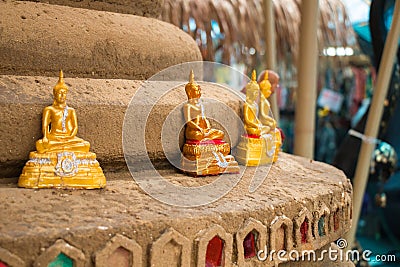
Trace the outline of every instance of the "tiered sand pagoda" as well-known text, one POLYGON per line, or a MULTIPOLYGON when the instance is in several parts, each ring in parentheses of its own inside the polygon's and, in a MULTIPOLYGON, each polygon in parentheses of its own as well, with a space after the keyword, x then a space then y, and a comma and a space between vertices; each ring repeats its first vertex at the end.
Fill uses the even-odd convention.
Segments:
MULTIPOLYGON (((344 174, 331 166, 282 153, 272 167, 265 182, 252 194, 248 189, 254 174, 250 168, 235 187, 223 197, 211 204, 195 207, 182 208, 161 203, 144 192, 131 177, 137 175, 151 182, 153 177, 147 169, 131 175, 127 170, 122 147, 122 126, 129 101, 146 79, 164 68, 183 62, 201 60, 201 56, 196 44, 190 36, 173 26, 155 19, 160 13, 161 1, 138 0, 134 1, 79 1, 0 1, 0 141, 0 194, 2 215, 0 221, 0 266, 144 266, 275 266, 314 266, 345 265, 328 261, 302 262, 288 262, 290 258, 267 257, 261 262, 256 255, 259 250, 311 250, 319 253, 347 231, 351 224, 352 187, 344 174), (35 150, 35 141, 41 138, 41 118, 43 108, 52 102, 51 90, 56 83, 60 67, 65 73, 65 82, 69 88, 68 103, 76 109, 79 119, 79 136, 90 142, 107 179, 107 187, 101 190, 33 189, 17 188, 17 180, 30 152, 35 150)), ((149 157, 156 162, 164 161, 160 137, 159 126, 173 107, 186 100, 183 87, 164 97, 147 121, 147 128, 152 129, 147 145, 149 157)), ((169 182, 190 187, 198 187, 211 183, 216 177, 197 179, 188 177, 164 165, 163 175, 169 182)), ((204 89, 204 96, 219 98, 240 113, 240 103, 235 95, 221 95, 211 86, 204 89)), ((267 174, 269 167, 261 166, 256 171, 267 174)), ((139 160, 143 156, 134 152, 130 156, 139 160)), ((164 195, 174 198, 173 192, 165 191, 164 195)), ((231 146, 236 147, 238 140, 233 140, 231 146)), ((232 179, 238 174, 229 174, 232 179)))

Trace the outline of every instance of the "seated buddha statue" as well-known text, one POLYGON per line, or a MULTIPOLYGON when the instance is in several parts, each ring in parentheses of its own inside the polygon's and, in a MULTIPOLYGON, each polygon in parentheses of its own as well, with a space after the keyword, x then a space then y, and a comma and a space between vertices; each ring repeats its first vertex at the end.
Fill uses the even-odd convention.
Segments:
POLYGON ((106 184, 106 179, 97 159, 95 153, 89 152, 90 146, 89 142, 77 137, 78 126, 76 113, 74 109, 67 106, 66 99, 68 88, 64 82, 62 70, 60 71, 59 80, 53 90, 54 99, 52 105, 44 108, 42 119, 42 128, 43 138, 36 141, 36 151, 30 152, 28 161, 23 169, 18 182, 18 186, 28 188, 71 188, 86 189, 103 188, 106 184))
POLYGON ((203 105, 200 100, 201 94, 201 88, 194 80, 193 69, 190 73, 189 82, 184 88, 188 98, 188 102, 184 105, 183 110, 186 125, 185 134, 185 143, 183 147, 183 156, 181 160, 181 170, 190 175, 195 176, 217 175, 224 173, 235 173, 239 172, 239 167, 233 156, 229 155, 230 151, 230 145, 222 140, 224 136, 224 132, 220 130, 212 128, 210 123, 205 114, 203 105))
POLYGON ((224 136, 224 132, 220 130, 216 129, 212 129, 210 123, 206 117, 204 111, 204 106, 200 101, 201 93, 201 89, 199 85, 194 81, 194 73, 192 69, 190 73, 189 83, 185 87, 185 91, 188 98, 188 102, 184 106, 184 115, 186 123, 185 137, 188 140, 204 141, 209 140, 222 140, 224 136))
POLYGON ((81 139, 76 136, 78 129, 76 111, 72 108, 67 106, 66 99, 68 88, 64 83, 63 72, 60 71, 59 81, 53 89, 54 101, 52 105, 44 108, 42 119, 42 128, 43 138, 38 140, 36 143, 36 148, 39 154, 53 151, 62 151, 89 152, 90 147, 90 143, 81 139))
POLYGON ((256 79, 256 72, 253 70, 251 80, 245 87, 246 95, 246 100, 243 106, 243 121, 245 132, 241 137, 240 141, 236 149, 236 157, 239 163, 241 163, 247 166, 256 166, 270 163, 272 162, 275 149, 274 136, 274 124, 263 124, 260 118, 257 102, 259 95, 260 87, 256 79))
POLYGON ((257 101, 259 94, 260 88, 256 80, 256 73, 254 70, 252 73, 252 79, 246 86, 246 101, 243 107, 243 120, 245 129, 248 135, 260 136, 269 133, 271 127, 267 125, 263 125, 263 124, 258 118, 258 108, 257 101))

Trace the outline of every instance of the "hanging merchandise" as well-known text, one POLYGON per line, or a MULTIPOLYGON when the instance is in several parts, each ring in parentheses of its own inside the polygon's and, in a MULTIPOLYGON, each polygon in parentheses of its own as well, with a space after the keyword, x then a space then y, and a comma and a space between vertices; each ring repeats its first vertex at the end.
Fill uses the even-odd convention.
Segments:
MULTIPOLYGON (((361 139, 365 142, 377 142, 377 146, 373 154, 369 178, 364 201, 369 194, 371 201, 370 201, 373 211, 368 214, 362 213, 358 226, 360 229, 363 228, 364 232, 374 233, 372 237, 377 240, 386 236, 395 248, 400 248, 400 229, 397 224, 400 218, 400 173, 396 161, 400 148, 399 130, 400 108, 400 70, 399 66, 400 58, 400 49, 398 49, 397 54, 386 97, 382 104, 383 106, 383 113, 379 125, 378 139, 386 142, 381 142, 363 135, 366 124, 367 115, 370 110, 369 105, 364 105, 365 110, 364 114, 358 114, 351 129, 345 139, 342 143, 335 157, 333 165, 343 170, 350 179, 354 176, 355 168, 361 144, 361 139)), ((372 46, 366 39, 362 48, 370 50, 364 52, 370 56, 377 73, 383 73, 383 69, 379 70, 383 50, 389 27, 385 22, 392 17, 387 11, 393 10, 395 1, 378 1, 374 0, 371 5, 369 26, 371 33, 371 38, 372 46)), ((370 96, 375 73, 370 70, 369 76, 366 77, 365 98, 370 96)))
POLYGON ((385 142, 380 142, 375 148, 371 162, 370 171, 370 179, 382 182, 386 182, 389 178, 395 171, 397 167, 397 154, 393 147, 389 144, 385 142))
POLYGON ((318 106, 323 107, 327 107, 331 111, 337 113, 340 111, 344 98, 342 94, 333 90, 327 88, 323 88, 320 93, 317 102, 318 106))

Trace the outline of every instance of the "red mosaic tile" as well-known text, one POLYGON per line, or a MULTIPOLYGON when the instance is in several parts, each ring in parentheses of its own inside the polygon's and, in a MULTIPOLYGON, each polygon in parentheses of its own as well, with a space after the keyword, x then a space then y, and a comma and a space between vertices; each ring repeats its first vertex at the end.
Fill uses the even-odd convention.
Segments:
POLYGON ((334 231, 337 231, 339 229, 340 221, 339 215, 339 211, 336 211, 334 214, 333 221, 334 219, 334 231))
POLYGON ((223 257, 224 241, 218 236, 214 236, 214 238, 210 240, 207 246, 206 257, 206 267, 218 267, 222 266, 224 261, 223 257))
POLYGON ((244 256, 246 259, 249 258, 256 256, 256 236, 253 232, 249 232, 251 233, 248 233, 243 242, 244 252, 244 256))
POLYGON ((301 236, 301 243, 307 243, 307 233, 309 228, 309 224, 307 219, 305 219, 303 223, 302 223, 300 228, 301 236))

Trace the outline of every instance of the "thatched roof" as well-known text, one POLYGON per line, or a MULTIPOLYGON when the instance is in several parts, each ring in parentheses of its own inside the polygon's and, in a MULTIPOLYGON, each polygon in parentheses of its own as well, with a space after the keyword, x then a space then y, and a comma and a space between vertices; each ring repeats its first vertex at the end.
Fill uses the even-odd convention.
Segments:
MULTIPOLYGON (((223 52, 220 61, 229 64, 232 59, 237 62, 242 62, 253 65, 257 61, 263 60, 265 48, 263 0, 165 0, 162 15, 162 19, 175 25, 188 32, 198 43, 203 55, 204 60, 216 61, 216 53, 223 52)), ((300 10, 301 0, 273 0, 274 6, 276 36, 277 58, 278 62, 290 62, 295 63, 298 55, 299 47, 299 30, 301 18, 300 10)), ((327 46, 355 46, 355 37, 343 3, 339 0, 320 0, 320 21, 318 34, 320 51, 327 46)))

